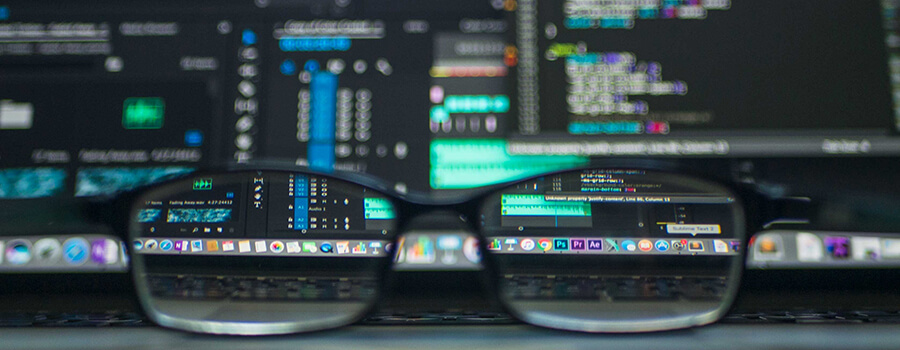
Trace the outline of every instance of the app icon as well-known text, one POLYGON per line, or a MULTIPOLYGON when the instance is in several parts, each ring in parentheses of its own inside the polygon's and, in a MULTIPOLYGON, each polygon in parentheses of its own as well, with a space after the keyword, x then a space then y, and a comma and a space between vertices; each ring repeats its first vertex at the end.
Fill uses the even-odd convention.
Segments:
POLYGON ((817 236, 813 234, 804 232, 799 232, 796 234, 797 252, 797 257, 799 261, 807 262, 810 261, 821 261, 824 257, 825 249, 822 240, 817 236))
POLYGON ((320 244, 319 249, 320 249, 322 253, 333 253, 333 247, 331 243, 327 242, 324 242, 320 244))
POLYGON ((572 239, 570 240, 571 250, 585 250, 586 248, 586 243, 585 239, 572 239))
POLYGON ((765 261, 769 261, 782 260, 784 253, 782 237, 778 234, 772 233, 768 233, 752 237, 750 243, 751 251, 754 260, 765 261))
POLYGON ((114 264, 118 262, 121 250, 121 246, 116 240, 110 239, 105 239, 105 255, 104 260, 106 264, 114 264))
POLYGON ((880 260, 881 256, 880 248, 881 246, 878 238, 872 237, 852 237, 852 254, 854 260, 863 261, 880 260))
POLYGON ((339 254, 346 254, 350 253, 349 242, 347 241, 344 241, 340 242, 336 242, 337 252, 339 254))
MULTIPOLYGON (((441 255, 441 262, 446 265, 453 265, 457 263, 458 259, 457 254, 453 253, 454 250, 458 250, 462 245, 462 241, 458 237, 452 236, 452 237, 456 238, 459 246, 455 249, 446 249, 442 250, 444 255, 441 255)), ((440 241, 442 238, 438 238, 438 246, 440 249, 441 245, 440 241)), ((375 253, 377 254, 377 249, 375 253)))
POLYGON ((462 244, 462 240, 460 237, 453 235, 444 235, 446 236, 441 236, 437 238, 437 245, 438 249, 443 250, 457 250, 461 249, 462 244))
POLYGON ((634 241, 630 240, 624 240, 621 244, 622 248, 627 251, 631 252, 636 251, 637 247, 636 243, 634 241))
POLYGON ((191 241, 191 251, 194 252, 202 252, 203 250, 203 241, 201 240, 195 240, 191 241))
MULTIPOLYGON (((156 240, 154 239, 149 239, 144 242, 144 248, 142 249, 149 250, 154 250, 157 248, 158 244, 156 240)), ((172 242, 170 241, 169 241, 170 243, 172 242)))
POLYGON ((881 258, 886 259, 896 259, 900 258, 900 239, 892 238, 881 238, 881 258))
POLYGON ((497 238, 495 238, 490 241, 487 248, 490 250, 498 250, 502 249, 501 240, 497 238))
POLYGON ((286 247, 287 253, 300 253, 301 251, 301 247, 300 242, 296 241, 289 241, 286 243, 286 247))
POLYGON ((728 244, 721 240, 715 240, 713 241, 714 245, 713 248, 715 253, 728 253, 728 244))
POLYGON ((232 251, 235 249, 234 242, 232 241, 224 241, 222 245, 222 250, 226 252, 232 251))
POLYGON ((550 240, 548 239, 539 239, 538 244, 543 251, 548 251, 552 249, 552 244, 550 240))
POLYGON ((365 243, 361 242, 358 243, 352 247, 351 253, 354 254, 365 254, 366 252, 366 247, 365 243))
MULTIPOLYGON (((373 251, 373 254, 379 254, 378 249, 383 247, 383 243, 381 242, 376 241, 374 242, 369 243, 369 249, 370 247, 373 251)), ((454 255, 450 254, 453 256, 456 256, 454 255)))
POLYGON ((280 253, 284 251, 285 247, 284 243, 280 241, 274 241, 270 243, 269 248, 273 253, 280 253))
POLYGON ((302 251, 304 252, 311 253, 315 253, 319 250, 318 249, 316 245, 315 242, 303 242, 302 245, 302 251))
POLYGON ((534 240, 525 238, 521 241, 520 246, 523 250, 527 251, 531 251, 535 248, 535 244, 534 240))
POLYGON ((587 249, 590 250, 603 250, 603 241, 601 240, 588 240, 587 243, 587 249))
POLYGON ((559 251, 565 251, 569 250, 569 241, 570 240, 562 238, 564 239, 553 239, 553 249, 559 251))
POLYGON ((702 241, 697 241, 693 240, 688 242, 688 250, 692 252, 700 252, 704 250, 704 246, 702 241))
POLYGON ((396 249, 394 255, 394 261, 397 263, 405 263, 406 257, 406 245, 405 247, 406 237, 402 235, 396 243, 396 249))
POLYGON ((686 248, 687 244, 687 240, 672 240, 670 246, 672 250, 677 251, 682 251, 686 248))
POLYGON ((214 240, 208 240, 206 245, 207 247, 207 251, 211 252, 218 251, 219 246, 218 245, 218 241, 214 240))
POLYGON ((143 241, 139 240, 133 240, 132 245, 133 249, 136 251, 140 251, 143 249, 144 245, 143 241))
POLYGON ((427 236, 422 235, 417 238, 409 249, 406 250, 406 261, 412 264, 431 264, 436 260, 436 256, 433 241, 427 236))
POLYGON ((91 260, 96 263, 101 264, 111 264, 118 261, 118 245, 113 241, 109 239, 96 239, 91 242, 91 260))
POLYGON ((27 263, 31 260, 32 256, 31 251, 31 246, 29 242, 22 240, 14 240, 7 243, 6 254, 6 259, 10 264, 17 265, 23 265, 27 263))
POLYGON ((255 241, 254 246, 255 244, 255 252, 260 253, 266 252, 267 250, 267 245, 265 241, 255 241))
POLYGON ((513 251, 515 246, 518 244, 518 240, 515 238, 507 238, 504 240, 504 244, 507 246, 507 250, 509 251, 513 251))
POLYGON ((834 236, 826 236, 824 240, 825 242, 826 251, 835 259, 846 259, 850 257, 850 239, 846 237, 834 236))
POLYGON ((406 236, 401 236, 396 244, 396 253, 394 253, 394 259, 396 263, 404 263, 406 260, 406 236))
POLYGON ((474 237, 467 237, 463 243, 463 253, 467 260, 474 264, 480 263, 481 259, 481 252, 479 248, 479 244, 478 240, 474 237))
POLYGON ((759 252, 767 254, 778 253, 780 250, 780 244, 777 244, 775 239, 772 237, 764 237, 760 238, 758 246, 759 246, 759 252))
POLYGON ((394 254, 394 261, 397 263, 405 263, 406 259, 406 245, 405 247, 406 237, 402 235, 396 243, 396 250, 394 254))
POLYGON ((86 262, 90 256, 90 247, 86 239, 80 238, 72 238, 67 240, 63 244, 63 257, 66 262, 72 265, 80 265, 86 262))
POLYGON ((120 253, 122 257, 122 264, 126 266, 130 265, 130 259, 128 253, 126 249, 126 243, 122 242, 119 246, 120 253))
POLYGON ((37 262, 41 262, 52 263, 58 261, 62 255, 62 250, 60 242, 54 238, 44 238, 35 242, 34 247, 33 245, 34 257, 37 262))
POLYGON ((741 241, 738 241, 734 240, 729 242, 729 246, 731 250, 731 251, 736 253, 741 251, 741 241))
POLYGON ((175 251, 183 251, 184 249, 185 241, 177 240, 175 241, 173 246, 175 251))
POLYGON ((243 241, 239 241, 238 244, 238 248, 240 253, 244 253, 252 251, 251 250, 251 244, 249 240, 245 240, 243 241))
POLYGON ((641 251, 648 252, 652 250, 653 248, 653 243, 649 240, 642 240, 638 242, 638 247, 641 251))
POLYGON ((900 239, 896 239, 882 238, 882 257, 886 259, 896 259, 900 258, 900 239))
POLYGON ((606 251, 610 252, 615 251, 619 252, 619 248, 618 241, 613 239, 606 239, 607 247, 606 251))
POLYGON ((657 240, 654 245, 657 251, 664 252, 668 251, 670 247, 670 243, 665 240, 657 240))
MULTIPOLYGON (((165 251, 171 251, 174 247, 174 243, 170 240, 162 240, 158 245, 160 250, 165 251)), ((145 244, 145 249, 149 249, 150 245, 150 241, 153 241, 155 246, 155 241, 153 240, 148 240, 145 244)))

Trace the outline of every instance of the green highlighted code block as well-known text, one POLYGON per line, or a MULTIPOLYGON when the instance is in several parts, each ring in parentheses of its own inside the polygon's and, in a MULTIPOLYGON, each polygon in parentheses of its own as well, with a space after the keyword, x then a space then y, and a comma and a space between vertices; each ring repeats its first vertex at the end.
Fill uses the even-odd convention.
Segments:
POLYGON ((126 129, 158 129, 162 128, 164 119, 165 103, 163 99, 158 97, 134 97, 125 99, 123 110, 123 127, 126 129))
POLYGON ((507 141, 502 139, 438 139, 432 141, 430 147, 430 184, 433 189, 464 189, 494 184, 560 170, 569 169, 588 164, 589 158, 576 156, 510 155, 506 149, 507 141))

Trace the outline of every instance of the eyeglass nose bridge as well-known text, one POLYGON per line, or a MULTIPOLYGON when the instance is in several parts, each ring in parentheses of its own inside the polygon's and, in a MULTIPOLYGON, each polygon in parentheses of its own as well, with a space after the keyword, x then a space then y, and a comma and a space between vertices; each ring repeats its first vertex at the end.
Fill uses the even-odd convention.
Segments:
POLYGON ((396 246, 393 270, 398 271, 435 269, 448 270, 477 271, 483 269, 482 258, 482 249, 476 227, 469 215, 447 208, 434 208, 413 215, 401 221, 396 238, 396 246))
POLYGON ((398 234, 402 235, 414 230, 430 230, 428 231, 441 230, 474 231, 469 214, 460 212, 451 207, 428 207, 423 210, 419 210, 407 214, 405 219, 400 221, 398 234))

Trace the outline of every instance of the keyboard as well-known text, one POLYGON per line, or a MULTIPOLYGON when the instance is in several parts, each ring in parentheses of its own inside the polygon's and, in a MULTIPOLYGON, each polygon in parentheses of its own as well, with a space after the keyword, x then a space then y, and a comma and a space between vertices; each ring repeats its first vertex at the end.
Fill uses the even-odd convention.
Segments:
POLYGON ((506 275, 501 284, 511 299, 548 300, 587 300, 628 301, 719 300, 723 297, 726 287, 725 278, 713 277, 670 276, 662 277, 622 277, 537 275, 506 275))
POLYGON ((249 301, 310 300, 365 300, 375 294, 377 285, 373 279, 351 278, 311 278, 212 276, 186 275, 149 275, 148 282, 152 295, 160 298, 206 300, 218 300, 227 299, 249 301))

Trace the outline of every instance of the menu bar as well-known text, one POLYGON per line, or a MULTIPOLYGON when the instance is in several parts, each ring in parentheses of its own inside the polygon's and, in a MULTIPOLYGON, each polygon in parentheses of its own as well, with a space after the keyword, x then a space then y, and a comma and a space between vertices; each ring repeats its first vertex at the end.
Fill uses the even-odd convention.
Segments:
POLYGON ((80 235, 35 236, 19 237, 0 237, 0 273, 19 273, 42 272, 50 273, 65 272, 118 272, 127 271, 128 261, 124 246, 116 239, 110 236, 95 234, 84 234, 80 235))
POLYGON ((143 254, 166 255, 185 255, 279 257, 381 257, 386 256, 392 245, 389 241, 379 240, 313 240, 267 239, 217 239, 195 238, 142 238, 132 241, 132 251, 143 254))
POLYGON ((491 237, 488 241, 488 251, 497 254, 563 254, 572 255, 576 254, 599 255, 683 255, 687 256, 702 255, 709 255, 718 256, 739 254, 741 247, 741 241, 730 239, 672 239, 609 237, 505 237, 491 237))
POLYGON ((900 234, 889 233, 829 232, 819 231, 766 231, 758 233, 751 239, 749 255, 747 264, 748 268, 826 268, 900 267, 900 234))

